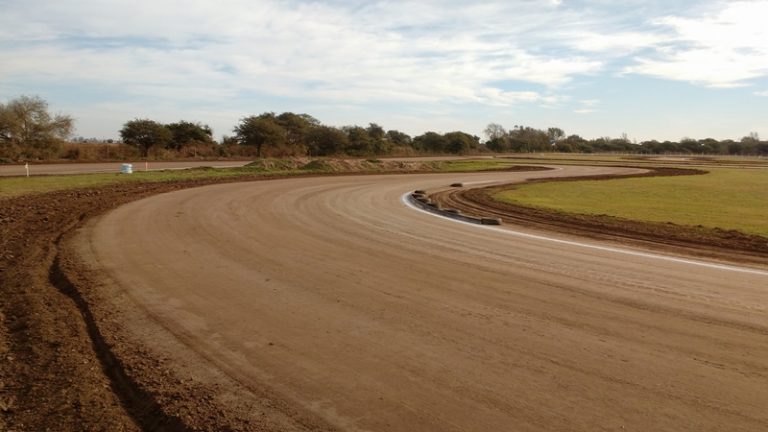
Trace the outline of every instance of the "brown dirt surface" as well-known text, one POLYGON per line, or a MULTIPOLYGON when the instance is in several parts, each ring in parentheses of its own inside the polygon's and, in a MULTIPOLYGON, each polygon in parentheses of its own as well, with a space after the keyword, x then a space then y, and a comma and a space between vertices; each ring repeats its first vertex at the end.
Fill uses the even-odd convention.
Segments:
MULTIPOLYGON (((447 184, 456 180, 492 178, 498 174, 447 175, 391 177, 284 180, 255 188, 277 196, 291 195, 290 207, 282 208, 279 200, 266 200, 262 212, 274 211, 275 228, 265 230, 260 220, 248 227, 270 247, 257 253, 265 260, 294 259, 313 247, 328 248, 328 258, 307 256, 308 263, 293 270, 276 261, 273 269, 259 269, 257 288, 280 289, 294 307, 281 316, 213 306, 227 299, 227 282, 197 283, 207 278, 227 278, 226 274, 208 274, 211 255, 181 270, 180 285, 192 289, 218 288, 201 306, 213 314, 205 320, 234 320, 259 339, 258 318, 276 332, 244 352, 227 355, 231 343, 245 339, 207 331, 184 334, 178 325, 192 316, 169 304, 180 315, 161 320, 120 285, 105 283, 97 265, 104 257, 85 255, 69 233, 95 216, 139 199, 216 181, 121 185, 0 200, 0 395, 0 431, 271 430, 357 430, 368 424, 379 430, 445 430, 465 427, 488 431, 501 424, 520 424, 520 430, 590 430, 589 425, 614 429, 626 425, 681 425, 705 431, 727 419, 733 430, 756 430, 768 424, 751 406, 763 400, 765 323, 752 316, 764 307, 755 303, 746 314, 734 310, 743 300, 702 303, 677 306, 678 298, 640 299, 633 294, 601 293, 603 281, 591 288, 570 286, 571 275, 544 272, 546 281, 535 282, 541 270, 526 258, 517 258, 526 269, 512 286, 501 272, 509 268, 502 243, 483 263, 474 260, 458 280, 442 278, 480 246, 474 241, 455 250, 452 227, 439 225, 434 234, 430 217, 416 223, 408 210, 398 210, 391 220, 375 219, 359 203, 380 204, 378 189, 361 197, 359 183, 384 185, 390 199, 414 183, 447 184), (245 379, 241 355, 257 355, 278 374, 269 379, 245 379), (695 381, 709 375, 733 385, 720 399, 695 381), (283 374, 291 364, 292 358, 317 376, 338 378, 308 382, 305 375, 283 374), (298 404, 296 390, 326 392, 327 398, 298 404), (324 216, 341 208, 350 213, 338 226, 321 225, 337 219, 324 216), (405 229, 418 247, 390 239, 395 230, 405 229), (301 358, 302 344, 313 346, 326 358, 301 358), (578 345, 575 338, 563 338, 570 351, 562 351, 561 335, 586 331, 578 345), (373 266, 354 267, 356 259, 379 254, 373 266), (510 396, 499 393, 501 383, 518 382, 510 396), (677 357, 676 377, 662 372, 677 357), (466 291, 473 281, 487 280, 489 285, 466 291), (664 416, 642 420, 652 410, 664 410, 664 416), (635 376, 624 371, 628 360, 639 370, 635 376), (424 262, 414 269, 413 247, 424 262), (481 358, 488 371, 480 371, 472 359, 481 358), (301 323, 307 334, 288 334, 301 323), (625 320, 602 331, 607 320, 625 320), (371 393, 371 382, 389 383, 371 393), (407 280, 395 279, 410 264, 407 280), (604 347, 606 339, 617 341, 619 348, 604 347), (590 386, 598 392, 584 400, 590 386), (292 355, 272 357, 272 350, 292 355), (356 405, 357 417, 348 416, 356 405), (288 224, 294 232, 279 229, 288 224)), ((212 207, 197 214, 197 205, 239 197, 253 187, 232 185, 235 191, 201 189, 188 208, 158 206, 158 214, 139 220, 190 229, 180 239, 207 234, 194 224, 223 216, 212 207)), ((135 245, 136 236, 115 239, 133 258, 148 257, 159 268, 146 277, 174 277, 172 265, 184 248, 168 240, 180 232, 140 230, 153 247, 135 245)), ((226 218, 247 216, 244 200, 230 207, 226 218)), ((217 241, 215 251, 239 250, 240 245, 217 241)), ((159 205, 180 197, 169 193, 160 197, 159 205)), ((724 291, 742 282, 737 278, 722 285, 724 291)), ((249 272, 241 288, 255 280, 249 272)), ((244 296, 262 295, 261 291, 244 291, 244 296)), ((632 290, 646 285, 626 282, 632 290)), ((229 219, 217 229, 229 229, 229 219)), ((755 296, 749 288, 741 297, 755 296)))
MULTIPOLYGON (((213 425, 219 430, 251 430, 268 427, 249 416, 248 421, 212 408, 206 410, 198 398, 191 406, 178 401, 190 401, 183 394, 205 395, 204 388, 163 387, 169 381, 156 376, 163 362, 138 349, 140 341, 119 343, 117 332, 101 333, 112 313, 98 307, 106 303, 95 290, 86 270, 69 254, 61 254, 61 238, 91 218, 128 202, 161 193, 214 183, 249 180, 242 178, 235 180, 212 179, 165 183, 125 184, 0 199, 0 360, 0 430, 16 431, 39 430, 102 430, 109 431, 160 430, 208 430, 213 425), (130 373, 122 363, 128 358, 134 359, 130 373), (115 346, 124 347, 121 358, 114 355, 115 346), (150 378, 140 383, 142 376, 150 378)), ((395 161, 385 161, 382 166, 393 171, 428 170, 428 161, 395 161)), ((510 171, 531 169, 527 167, 509 167, 510 171)), ((287 423, 271 429, 288 430, 287 423)), ((251 180, 269 180, 262 175, 251 180)))
MULTIPOLYGON (((762 236, 746 234, 738 231, 678 225, 673 223, 657 223, 637 221, 605 215, 581 215, 519 205, 499 201, 493 198, 496 193, 515 188, 515 185, 495 185, 484 188, 466 189, 443 189, 430 196, 446 208, 454 208, 470 215, 499 217, 506 223, 555 231, 624 244, 630 244, 695 256, 719 259, 734 262, 764 264, 768 263, 768 239, 762 236)), ((633 177, 695 175, 707 173, 701 170, 678 168, 649 168, 646 173, 617 176, 598 176, 537 180, 533 181, 555 181, 610 180, 619 177, 633 177)))
MULTIPOLYGON (((122 206, 96 220, 73 239, 81 258, 99 272, 99 289, 109 300, 122 292, 114 310, 134 309, 119 318, 125 332, 160 352, 169 371, 183 379, 198 378, 197 367, 225 374, 220 390, 229 390, 231 381, 250 392, 262 393, 340 430, 438 431, 535 430, 569 431, 622 430, 761 430, 768 427, 766 372, 767 368, 766 271, 682 259, 664 254, 636 253, 634 248, 601 248, 602 243, 555 234, 530 236, 527 229, 462 224, 404 206, 402 200, 413 189, 435 190, 457 182, 469 187, 553 176, 595 175, 634 171, 614 168, 565 167, 553 172, 448 174, 297 179, 209 186, 156 196, 122 206), (168 346, 165 331, 180 343, 168 346)), ((202 377, 206 388, 220 378, 202 377)))

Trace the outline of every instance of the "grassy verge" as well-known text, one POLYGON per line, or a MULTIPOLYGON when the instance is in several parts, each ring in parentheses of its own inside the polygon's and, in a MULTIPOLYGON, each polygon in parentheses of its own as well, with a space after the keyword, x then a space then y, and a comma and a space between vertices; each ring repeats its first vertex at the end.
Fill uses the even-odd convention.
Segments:
POLYGON ((494 195, 495 199, 510 203, 571 213, 593 215, 597 214, 614 216, 638 221, 669 222, 684 225, 737 230, 746 233, 768 236, 768 170, 710 168, 710 174, 691 176, 637 178, 602 181, 553 182, 525 185, 494 195))
POLYGON ((437 162, 436 165, 436 170, 447 172, 460 172, 483 171, 502 170, 513 166, 520 165, 517 162, 505 159, 484 159, 482 160, 461 160, 437 162))
POLYGON ((189 170, 177 170, 138 172, 130 175, 117 174, 113 173, 93 174, 37 176, 28 178, 18 177, 0 178, 0 197, 8 197, 61 190, 95 187, 128 182, 162 182, 203 178, 207 178, 243 176, 254 172, 249 173, 242 169, 191 169, 189 170))
POLYGON ((377 172, 459 172, 504 169, 514 165, 514 162, 507 160, 469 160, 410 162, 384 162, 376 160, 362 161, 353 161, 322 159, 305 162, 299 162, 291 160, 263 160, 245 167, 216 169, 212 168, 200 168, 183 170, 139 171, 129 175, 112 173, 94 174, 38 176, 29 177, 0 177, 0 197, 8 197, 62 190, 102 186, 128 182, 168 182, 200 179, 239 178, 248 179, 261 176, 286 176, 356 172, 364 173, 377 172))

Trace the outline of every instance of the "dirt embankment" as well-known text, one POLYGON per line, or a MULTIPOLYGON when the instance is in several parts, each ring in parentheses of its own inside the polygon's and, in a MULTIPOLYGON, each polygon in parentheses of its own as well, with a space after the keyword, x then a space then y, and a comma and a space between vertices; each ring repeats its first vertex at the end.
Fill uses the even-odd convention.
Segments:
MULTIPOLYGON (((656 248, 672 252, 718 259, 740 263, 768 264, 768 239, 761 236, 745 234, 734 230, 713 229, 700 226, 684 226, 671 223, 656 223, 635 221, 606 215, 581 215, 523 206, 498 201, 492 197, 501 191, 515 189, 516 185, 503 185, 483 188, 442 190, 430 196, 443 207, 456 209, 468 214, 484 217, 497 217, 508 223, 556 231, 626 244, 656 248)), ((617 178, 659 176, 698 175, 707 173, 697 169, 665 168, 649 168, 649 173, 623 176, 601 176, 535 180, 535 182, 556 181, 610 180, 617 178)))
POLYGON ((0 298, 0 343, 0 357, 0 430, 94 430, 131 431, 144 429, 149 423, 164 427, 159 430, 186 430, 163 415, 147 396, 132 391, 127 381, 122 382, 119 362, 110 357, 87 306, 87 300, 62 277, 57 247, 63 235, 85 220, 124 203, 154 194, 187 187, 179 184, 120 185, 119 186, 27 196, 0 201, 0 284, 2 291, 0 298))

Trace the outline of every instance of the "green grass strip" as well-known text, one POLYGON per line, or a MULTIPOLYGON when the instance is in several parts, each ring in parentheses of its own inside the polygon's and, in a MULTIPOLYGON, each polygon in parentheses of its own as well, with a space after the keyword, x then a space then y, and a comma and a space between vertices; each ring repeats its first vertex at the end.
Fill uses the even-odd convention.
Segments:
POLYGON ((682 225, 738 230, 747 233, 768 236, 768 169, 728 169, 708 168, 711 172, 705 175, 637 178, 597 181, 552 182, 524 185, 495 195, 496 199, 511 203, 572 213, 592 215, 607 215, 640 221, 661 222, 671 222, 682 225))

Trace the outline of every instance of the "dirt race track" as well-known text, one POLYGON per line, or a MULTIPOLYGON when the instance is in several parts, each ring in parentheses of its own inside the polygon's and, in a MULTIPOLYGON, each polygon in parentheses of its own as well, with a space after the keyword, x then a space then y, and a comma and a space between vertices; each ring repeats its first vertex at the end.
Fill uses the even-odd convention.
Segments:
MULTIPOLYGON (((401 196, 413 189, 435 189, 460 180, 469 185, 552 176, 553 172, 307 178, 206 186, 159 195, 124 205, 91 223, 73 241, 81 256, 101 277, 101 288, 125 337, 142 341, 151 355, 164 359, 163 369, 180 381, 203 384, 223 410, 235 410, 244 423, 277 430, 416 431, 619 431, 749 431, 768 430, 768 271, 702 265, 588 247, 593 241, 568 238, 573 244, 514 235, 440 218, 405 206, 401 196)), ((555 175, 593 175, 613 172, 617 168, 562 167, 555 175)))

